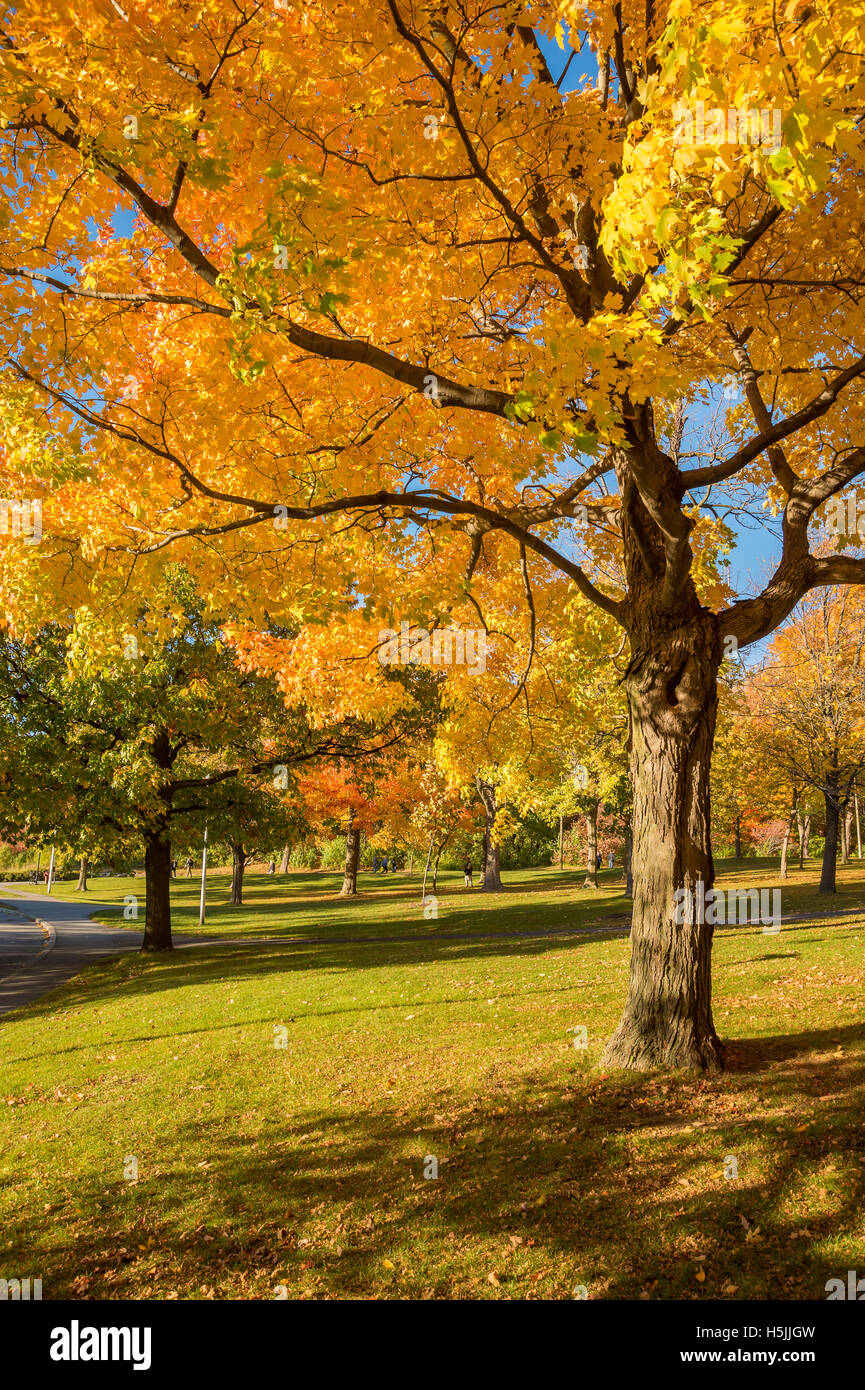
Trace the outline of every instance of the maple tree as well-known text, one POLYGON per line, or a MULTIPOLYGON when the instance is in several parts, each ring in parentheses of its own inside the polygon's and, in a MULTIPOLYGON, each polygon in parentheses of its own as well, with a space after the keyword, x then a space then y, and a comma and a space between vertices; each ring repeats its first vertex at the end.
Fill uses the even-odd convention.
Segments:
POLYGON ((98 0, 86 9, 23 0, 0 25, 0 100, 7 189, 0 274, 5 377, 3 479, 9 495, 42 502, 44 538, 28 548, 11 536, 0 547, 0 586, 15 631, 83 602, 121 613, 131 587, 155 584, 167 550, 193 567, 209 593, 230 592, 249 634, 288 614, 302 633, 292 646, 290 682, 318 682, 322 651, 342 654, 342 678, 312 696, 358 712, 381 695, 376 628, 456 620, 470 606, 476 565, 492 549, 506 589, 529 554, 624 632, 631 652, 623 683, 630 713, 636 874, 629 995, 604 1065, 720 1067, 724 1059, 711 1014, 711 925, 674 922, 674 889, 713 883, 708 786, 719 668, 726 647, 767 636, 815 586, 865 582, 865 559, 848 553, 812 555, 807 528, 822 508, 865 471, 863 420, 863 0, 745 0, 426 4, 376 0, 361 11, 327 0, 266 6, 249 0, 193 0, 175 5, 98 0), (733 488, 782 517, 783 553, 761 594, 731 595, 713 563, 722 536, 715 501, 733 488), (690 426, 728 377, 737 383, 718 450, 692 449, 690 426), (551 68, 549 40, 561 45, 560 73, 551 68))
MULTIPOLYGON (((774 637, 765 665, 752 676, 750 691, 756 754, 765 770, 781 769, 794 787, 808 787, 822 796, 825 809, 825 839, 819 892, 834 894, 840 829, 844 836, 843 858, 846 863, 849 846, 849 829, 841 824, 849 808, 852 816, 854 790, 865 773, 865 596, 860 589, 842 589, 809 595, 774 637)), ((796 817, 795 798, 790 813, 790 829, 796 817)))
POLYGON ((171 948, 170 882, 172 853, 200 845, 205 827, 212 841, 226 840, 234 849, 233 900, 241 901, 243 837, 282 837, 293 822, 298 772, 327 758, 373 759, 402 735, 399 724, 382 729, 350 720, 313 731, 301 709, 287 707, 271 677, 243 669, 222 639, 221 625, 205 616, 188 574, 173 572, 159 602, 155 596, 139 610, 134 626, 114 639, 88 609, 80 609, 70 630, 55 623, 26 644, 5 634, 0 641, 0 823, 5 831, 73 847, 84 853, 122 851, 144 843, 146 897, 143 950, 171 948))

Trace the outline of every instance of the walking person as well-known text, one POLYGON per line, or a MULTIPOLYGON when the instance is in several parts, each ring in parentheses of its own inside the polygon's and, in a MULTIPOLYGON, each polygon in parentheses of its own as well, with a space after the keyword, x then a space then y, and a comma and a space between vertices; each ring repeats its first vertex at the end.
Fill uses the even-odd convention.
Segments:
POLYGON ((372 870, 374 874, 378 872, 378 856, 377 851, 374 851, 372 863, 372 870))
POLYGON ((275 874, 276 869, 275 860, 271 859, 269 862, 267 872, 269 874, 275 874))
POLYGON ((185 863, 186 876, 187 878, 191 876, 193 867, 193 860, 191 856, 187 856, 185 863))
POLYGON ((471 888, 473 884, 472 880, 473 870, 471 858, 467 857, 464 866, 464 883, 466 888, 471 888))
POLYGON ((388 857, 385 855, 382 860, 382 870, 383 874, 386 874, 388 870, 388 857))
POLYGON ((175 858, 171 862, 171 869, 172 877, 176 879, 177 873, 178 862, 175 858))
POLYGON ((615 859, 614 851, 610 850, 608 854, 608 868, 611 869, 614 867, 615 859))

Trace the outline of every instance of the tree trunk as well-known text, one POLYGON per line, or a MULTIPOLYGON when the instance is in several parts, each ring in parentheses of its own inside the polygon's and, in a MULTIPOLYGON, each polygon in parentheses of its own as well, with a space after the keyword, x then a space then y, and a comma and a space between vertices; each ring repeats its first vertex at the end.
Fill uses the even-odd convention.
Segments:
POLYGON ((436 854, 433 867, 432 890, 432 895, 435 896, 437 889, 437 877, 441 857, 444 847, 443 843, 439 848, 436 854))
POLYGON ((172 949, 170 893, 171 873, 171 843, 157 832, 145 838, 145 878, 146 900, 144 937, 141 951, 152 951, 172 949))
POLYGON ((796 810, 797 831, 799 844, 799 867, 801 871, 804 867, 804 819, 802 813, 801 806, 797 801, 796 810))
POLYGON ((597 853, 597 832, 598 802, 595 801, 590 811, 586 813, 585 819, 587 840, 587 867, 586 878, 583 886, 588 887, 598 888, 597 853))
POLYGON ((81 856, 79 874, 76 890, 80 892, 88 891, 88 879, 89 863, 87 857, 81 856))
POLYGON ((631 726, 631 765, 634 794, 633 831, 637 866, 631 936, 630 989, 622 1018, 603 1055, 600 1065, 641 1070, 663 1067, 717 1069, 723 1065, 723 1048, 714 1028, 711 1003, 711 970, 712 924, 692 920, 701 914, 675 907, 677 889, 696 893, 699 880, 707 893, 715 881, 710 841, 710 766, 717 707, 717 676, 721 647, 713 618, 695 605, 692 621, 665 636, 663 615, 640 615, 644 628, 630 640, 638 654, 629 669, 627 684, 631 726))
POLYGON ((563 817, 561 814, 559 820, 559 866, 560 872, 563 868, 563 837, 564 833, 563 826, 563 817))
POLYGON ((791 811, 782 841, 781 854, 780 877, 781 881, 786 881, 788 874, 788 855, 789 845, 792 834, 796 816, 795 794, 794 796, 794 805, 791 811))
POLYGON ((485 855, 481 887, 483 891, 490 892, 503 891, 500 873, 500 855, 499 846, 495 840, 494 829, 497 810, 495 787, 477 777, 475 784, 485 812, 485 855))
POLYGON ((811 814, 805 816, 804 831, 804 859, 809 857, 811 825, 811 814))
POLYGON ((741 842, 741 815, 737 812, 734 823, 734 857, 737 859, 741 858, 742 851, 741 842))
POLYGON ((245 853, 243 845, 238 842, 232 842, 231 846, 232 854, 232 872, 230 904, 236 906, 243 905, 243 883, 245 863, 245 853))
POLYGON ((629 898, 633 898, 633 874, 632 870, 633 860, 633 847, 632 832, 630 824, 626 827, 623 857, 624 862, 625 896, 629 898))
POLYGON ((837 858, 839 811, 836 783, 830 772, 827 787, 824 791, 825 815, 825 841, 818 894, 834 894, 836 890, 836 874, 837 858))
POLYGON ((854 794, 855 819, 857 836, 857 848, 858 858, 861 860, 863 856, 862 849, 862 844, 860 818, 858 790, 854 794))
POLYGON ((433 847, 433 837, 430 840, 423 877, 422 892, 422 902, 426 902, 426 885, 431 862, 433 847))
POLYGON ((283 849, 279 869, 279 873, 283 875, 287 874, 289 870, 289 864, 291 848, 290 844, 286 844, 283 849))
POLYGON ((849 862, 852 843, 853 808, 849 798, 844 806, 843 821, 842 848, 842 863, 846 866, 849 862))
POLYGON ((347 837, 344 879, 340 892, 341 896, 357 896, 357 879, 360 851, 360 826, 356 823, 353 813, 350 808, 347 837))

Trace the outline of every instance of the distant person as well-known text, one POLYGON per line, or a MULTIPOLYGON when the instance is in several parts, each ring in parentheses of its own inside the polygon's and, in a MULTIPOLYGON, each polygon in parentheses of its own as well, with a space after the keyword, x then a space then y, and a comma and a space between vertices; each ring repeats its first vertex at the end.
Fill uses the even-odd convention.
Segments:
POLYGON ((174 858, 171 863, 171 867, 172 877, 176 879, 177 873, 178 861, 174 858))
POLYGON ((275 860, 271 859, 268 864, 267 873, 270 874, 275 874, 276 870, 275 860))
POLYGON ((193 860, 191 856, 188 856, 185 862, 186 876, 187 878, 191 876, 193 865, 193 860))
POLYGON ((596 869, 600 870, 602 862, 602 858, 600 852, 596 852, 596 869))
POLYGON ((383 855, 382 864, 382 873, 386 874, 388 870, 388 857, 383 855))
POLYGON ((473 868, 471 859, 467 858, 464 865, 464 879, 465 887, 470 888, 473 886, 472 876, 473 874, 473 868))
POLYGON ((614 853, 611 849, 608 854, 608 868, 611 869, 614 867, 615 857, 614 853))
POLYGON ((397 871, 396 859, 394 854, 391 858, 391 872, 394 873, 397 871))
POLYGON ((377 873, 378 871, 379 864, 377 851, 374 851, 372 863, 372 869, 373 873, 377 873))

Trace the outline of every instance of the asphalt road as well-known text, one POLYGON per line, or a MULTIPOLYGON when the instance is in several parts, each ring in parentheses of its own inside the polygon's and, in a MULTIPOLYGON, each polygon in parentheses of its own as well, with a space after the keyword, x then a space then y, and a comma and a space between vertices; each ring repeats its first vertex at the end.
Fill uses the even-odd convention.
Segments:
POLYGON ((88 965, 105 957, 140 948, 142 937, 141 931, 109 928, 89 920, 89 915, 97 906, 117 906, 93 901, 73 903, 51 898, 43 892, 22 892, 16 885, 0 885, 0 1015, 21 1007, 62 984, 88 965), (37 925, 36 918, 41 919, 45 926, 37 925))

